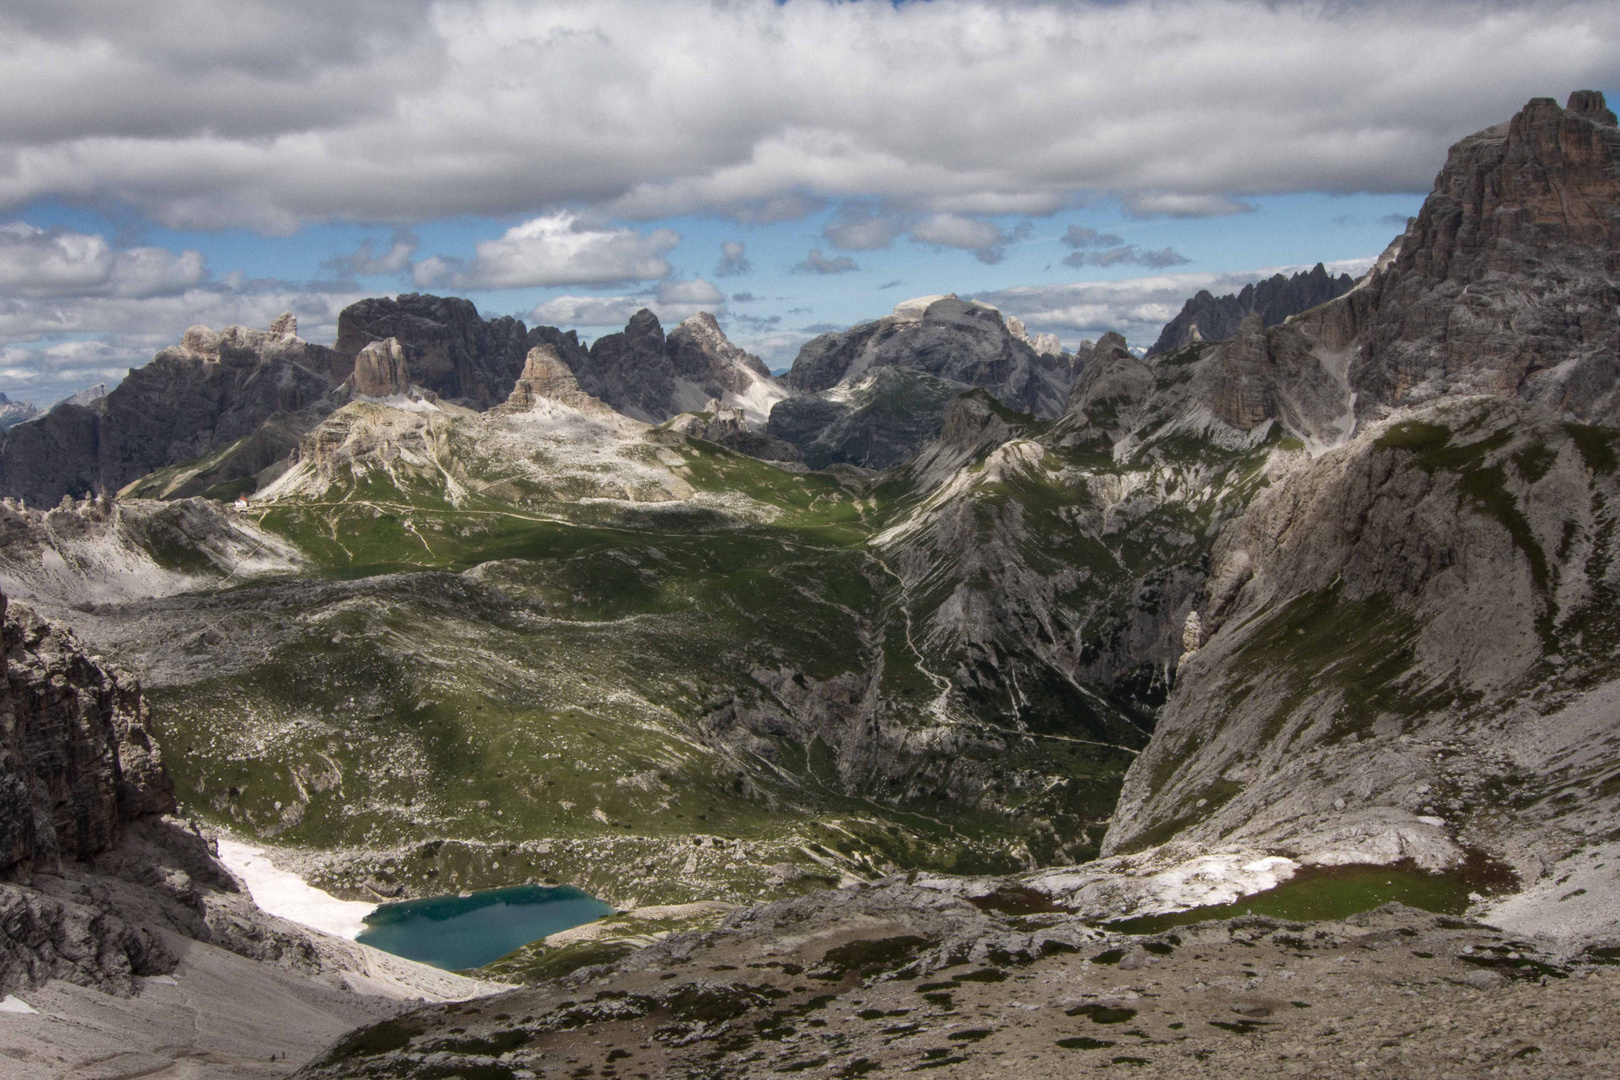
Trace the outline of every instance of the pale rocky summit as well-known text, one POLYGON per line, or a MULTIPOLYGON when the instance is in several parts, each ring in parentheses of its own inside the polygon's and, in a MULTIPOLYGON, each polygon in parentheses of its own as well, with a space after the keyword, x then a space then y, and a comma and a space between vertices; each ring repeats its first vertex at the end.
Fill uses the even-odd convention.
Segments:
POLYGON ((810 340, 801 350, 784 382, 801 395, 774 407, 767 432, 798 447, 813 468, 838 463, 882 470, 905 462, 941 433, 951 402, 962 393, 981 387, 1012 409, 1047 419, 1062 414, 1072 381, 1073 364, 1050 337, 1032 343, 1019 319, 1006 319, 993 307, 953 296, 930 296, 902 302, 885 318, 810 340))
POLYGON ((1172 352, 1191 344, 1208 341, 1220 341, 1234 336, 1245 318, 1258 314, 1264 327, 1274 326, 1293 316, 1343 295, 1354 283, 1349 274, 1332 275, 1319 263, 1311 269, 1286 277, 1279 273, 1268 279, 1247 285, 1237 293, 1217 297, 1202 289, 1185 303, 1180 313, 1163 328, 1148 355, 1172 352))
POLYGON ((524 368, 503 408, 513 412, 531 411, 540 401, 551 401, 590 415, 605 416, 614 412, 606 404, 582 390, 575 375, 559 357, 555 345, 541 344, 531 349, 526 358, 524 368))
POLYGON ((369 343, 355 356, 353 371, 349 378, 349 385, 355 393, 369 397, 380 398, 409 393, 411 379, 403 347, 397 339, 391 337, 384 340, 369 343))
POLYGON ((13 401, 4 394, 0 392, 0 433, 18 424, 33 419, 39 415, 39 411, 32 403, 24 401, 13 401))

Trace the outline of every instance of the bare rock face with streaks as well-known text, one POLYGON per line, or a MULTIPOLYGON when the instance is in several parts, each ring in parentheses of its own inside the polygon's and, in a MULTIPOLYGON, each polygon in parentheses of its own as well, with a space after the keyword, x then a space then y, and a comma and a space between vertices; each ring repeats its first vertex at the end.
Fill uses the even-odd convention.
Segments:
POLYGON ((1242 844, 1311 862, 1392 862, 1406 857, 1430 867, 1456 866, 1470 849, 1504 858, 1526 885, 1563 873, 1554 867, 1606 842, 1620 809, 1620 792, 1602 782, 1618 765, 1612 707, 1620 676, 1613 649, 1620 556, 1611 524, 1619 499, 1614 431, 1560 422, 1526 403, 1475 397, 1446 400, 1372 427, 1348 445, 1308 462, 1262 494, 1219 536, 1199 604, 1201 646, 1185 657, 1150 744, 1128 773, 1103 852, 1127 852, 1169 839, 1204 844, 1242 844))
POLYGON ((116 845, 125 823, 141 815, 164 813, 174 809, 172 784, 162 766, 138 685, 129 673, 103 668, 88 657, 70 635, 44 622, 24 607, 9 611, 0 597, 0 614, 4 614, 4 697, 0 699, 0 717, 4 723, 4 774, 0 781, 7 807, 0 815, 0 872, 87 858, 116 845))
POLYGON ((1561 109, 1552 98, 1535 98, 1511 119, 1454 144, 1425 204, 1385 260, 1353 291, 1294 320, 1324 354, 1349 354, 1348 380, 1361 418, 1450 394, 1482 393, 1521 398, 1587 423, 1620 421, 1620 133, 1597 91, 1579 91, 1561 109))
POLYGON ((555 345, 542 344, 530 349, 524 367, 504 407, 509 412, 531 411, 540 401, 550 401, 593 415, 610 415, 613 411, 606 404, 582 390, 575 375, 559 357, 555 345))
POLYGON ((391 337, 384 340, 367 344, 355 357, 354 369, 349 379, 349 386, 358 394, 379 399, 408 392, 411 381, 403 347, 397 339, 391 337))

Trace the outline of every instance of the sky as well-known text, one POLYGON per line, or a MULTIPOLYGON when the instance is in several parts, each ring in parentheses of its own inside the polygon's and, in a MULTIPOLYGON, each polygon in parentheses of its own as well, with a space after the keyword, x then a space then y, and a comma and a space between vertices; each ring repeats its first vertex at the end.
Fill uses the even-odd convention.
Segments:
POLYGON ((643 305, 667 323, 712 310, 733 339, 782 370, 813 335, 881 316, 907 297, 950 292, 985 300, 1071 346, 1114 329, 1143 346, 1198 288, 1228 292, 1260 277, 1317 263, 1358 274, 1404 228, 1457 138, 1506 119, 1530 98, 1592 87, 1620 97, 1620 6, 1610 2, 1492 3, 990 0, 545 0, 119 0, 6 0, 0 21, 0 393, 44 405, 97 382, 113 383, 194 324, 262 326, 291 309, 306 340, 331 343, 340 309, 362 296, 418 291, 470 297, 483 313, 578 329, 587 341, 616 330, 643 305))

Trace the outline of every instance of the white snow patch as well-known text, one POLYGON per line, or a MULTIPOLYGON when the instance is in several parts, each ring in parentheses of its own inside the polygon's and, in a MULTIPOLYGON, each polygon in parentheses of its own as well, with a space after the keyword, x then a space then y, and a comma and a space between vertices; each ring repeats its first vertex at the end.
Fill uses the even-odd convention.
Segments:
POLYGON ((1270 856, 1248 862, 1240 855, 1213 855, 1195 859, 1150 877, 1147 884, 1154 892, 1157 903, 1165 905, 1167 910, 1229 904, 1246 895, 1271 889, 1291 878, 1300 864, 1286 857, 1270 856))
POLYGON ((1236 851, 1201 855, 1164 865, 1165 853, 1106 859, 1081 867, 1039 874, 1028 879, 1028 885, 1055 898, 1066 906, 1098 918, 1119 918, 1161 914, 1206 906, 1230 904, 1247 895, 1271 889, 1293 877, 1301 864, 1284 856, 1258 856, 1253 852, 1236 851))
POLYGON ((276 868, 265 851, 222 835, 218 838, 219 861, 245 882, 253 901, 265 912, 333 935, 354 939, 365 929, 363 919, 376 909, 374 904, 341 900, 309 885, 296 875, 276 868))
POLYGON ((0 1013, 25 1014, 37 1014, 38 1010, 29 1005, 21 999, 13 995, 6 995, 0 1002, 0 1013))

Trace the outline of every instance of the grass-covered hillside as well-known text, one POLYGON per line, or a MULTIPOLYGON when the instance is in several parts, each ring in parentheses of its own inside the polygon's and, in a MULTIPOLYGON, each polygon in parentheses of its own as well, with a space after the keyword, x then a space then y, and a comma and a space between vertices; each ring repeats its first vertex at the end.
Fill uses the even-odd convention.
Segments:
POLYGON ((621 902, 745 899, 913 867, 982 872, 1091 857, 1170 670, 1162 654, 1220 516, 1254 490, 1271 445, 1221 450, 1176 436, 1116 450, 1079 415, 1044 424, 977 395, 963 399, 946 438, 912 466, 886 474, 790 471, 667 431, 548 405, 517 416, 351 404, 307 438, 296 462, 245 515, 304 554, 304 573, 151 602, 122 613, 121 648, 145 673, 168 760, 191 812, 321 854, 319 878, 336 887, 427 892, 531 880, 569 881, 621 902))

